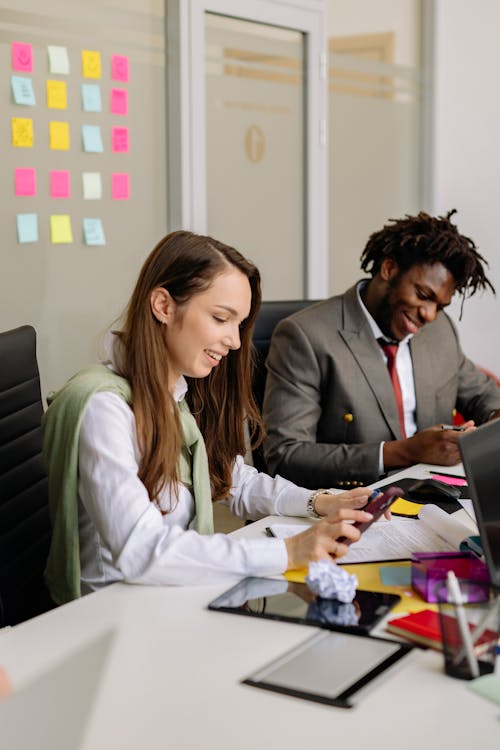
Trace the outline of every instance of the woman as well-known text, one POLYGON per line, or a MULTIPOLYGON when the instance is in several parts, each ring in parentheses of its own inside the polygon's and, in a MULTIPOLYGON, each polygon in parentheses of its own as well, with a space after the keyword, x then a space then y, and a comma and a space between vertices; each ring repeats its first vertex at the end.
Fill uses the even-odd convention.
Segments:
POLYGON ((259 271, 234 249, 207 237, 181 231, 168 234, 154 249, 143 265, 120 331, 107 337, 109 362, 83 370, 53 398, 44 419, 44 451, 48 466, 50 499, 54 525, 53 541, 46 576, 55 601, 65 601, 81 593, 91 591, 117 580, 150 584, 205 583, 224 571, 242 575, 274 575, 324 557, 338 557, 346 553, 348 546, 335 540, 343 536, 355 542, 360 533, 345 521, 366 520, 372 516, 358 509, 366 503, 370 490, 362 488, 334 496, 323 491, 313 494, 281 478, 273 479, 244 464, 241 456, 245 450, 244 421, 248 422, 254 442, 260 439, 261 423, 251 392, 252 330, 261 300, 259 271), (308 530, 285 541, 275 539, 241 540, 213 533, 212 500, 228 498, 232 512, 243 518, 256 518, 271 514, 328 516, 308 530))

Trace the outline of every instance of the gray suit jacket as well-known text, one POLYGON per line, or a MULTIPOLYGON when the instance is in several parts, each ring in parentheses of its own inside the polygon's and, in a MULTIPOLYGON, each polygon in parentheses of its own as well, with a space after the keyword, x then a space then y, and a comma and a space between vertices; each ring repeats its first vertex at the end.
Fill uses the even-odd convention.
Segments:
MULTIPOLYGON (((311 306, 281 321, 275 329, 267 361, 268 370, 263 413, 267 436, 264 443, 265 458, 271 474, 277 473, 303 486, 314 488, 373 482, 379 478, 379 443, 401 438, 397 409, 391 382, 380 350, 358 301, 355 284, 346 293, 311 306)), ((448 316, 441 311, 436 320, 422 329, 410 342, 416 394, 416 421, 418 430, 452 421, 454 407, 467 419, 473 419, 479 424, 486 421, 492 410, 500 408, 500 388, 463 355, 455 328, 448 316)))

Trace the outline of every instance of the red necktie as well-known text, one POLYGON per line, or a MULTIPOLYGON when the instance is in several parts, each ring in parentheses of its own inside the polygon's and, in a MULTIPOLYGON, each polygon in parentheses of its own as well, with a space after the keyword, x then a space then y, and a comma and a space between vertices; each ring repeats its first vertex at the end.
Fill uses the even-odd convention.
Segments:
POLYGON ((398 344, 390 344, 381 339, 379 342, 387 358, 387 366, 393 387, 398 411, 401 433, 402 438, 405 439, 406 435, 404 419, 404 413, 402 393, 397 371, 396 366, 396 357, 398 349, 398 344))

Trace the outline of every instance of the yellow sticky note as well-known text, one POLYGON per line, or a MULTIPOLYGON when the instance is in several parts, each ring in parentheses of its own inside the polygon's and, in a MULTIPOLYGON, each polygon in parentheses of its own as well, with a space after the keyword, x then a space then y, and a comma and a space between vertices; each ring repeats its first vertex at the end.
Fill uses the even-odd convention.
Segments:
POLYGON ((83 77, 97 79, 101 78, 101 60, 100 51, 82 50, 82 73, 83 77))
POLYGON ((29 118, 12 118, 12 145, 16 147, 33 147, 33 120, 29 118))
POLYGON ((62 121, 51 121, 49 124, 49 134, 50 148, 57 150, 69 150, 70 144, 69 123, 62 121))
POLYGON ((72 233, 71 220, 69 215, 50 215, 50 228, 51 242, 54 244, 66 244, 74 242, 72 233))
POLYGON ((408 516, 417 516, 419 511, 424 506, 421 504, 406 500, 406 499, 400 497, 391 505, 390 510, 396 514, 408 516))
POLYGON ((63 109, 67 109, 67 95, 66 82, 58 80, 47 80, 46 84, 47 96, 47 107, 52 108, 63 109))

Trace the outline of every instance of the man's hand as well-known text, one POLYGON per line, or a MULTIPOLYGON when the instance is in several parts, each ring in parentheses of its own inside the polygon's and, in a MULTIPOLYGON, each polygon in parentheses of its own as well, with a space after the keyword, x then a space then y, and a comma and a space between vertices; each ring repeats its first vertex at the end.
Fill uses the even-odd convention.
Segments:
POLYGON ((463 424, 460 431, 449 429, 443 429, 441 424, 418 432, 411 437, 404 440, 385 443, 383 447, 383 457, 385 469, 390 469, 409 466, 416 463, 425 463, 441 465, 453 465, 459 463, 461 459, 458 443, 460 436, 469 431, 476 428, 472 420, 463 424))

